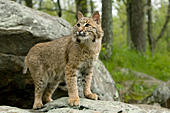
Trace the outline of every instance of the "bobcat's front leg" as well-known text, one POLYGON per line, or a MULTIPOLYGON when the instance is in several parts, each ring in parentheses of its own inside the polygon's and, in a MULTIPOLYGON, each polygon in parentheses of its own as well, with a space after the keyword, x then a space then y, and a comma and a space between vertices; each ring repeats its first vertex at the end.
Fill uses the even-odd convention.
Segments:
POLYGON ((77 75, 76 75, 78 72, 78 70, 71 65, 67 65, 65 69, 65 76, 66 82, 68 89, 68 96, 69 94, 68 104, 71 106, 77 105, 76 106, 80 104, 79 96, 78 95, 77 80, 77 75))
POLYGON ((89 68, 86 75, 85 76, 85 80, 84 89, 84 93, 85 97, 90 99, 97 100, 98 99, 98 95, 94 93, 92 93, 90 88, 91 86, 92 77, 93 73, 93 68, 89 68))

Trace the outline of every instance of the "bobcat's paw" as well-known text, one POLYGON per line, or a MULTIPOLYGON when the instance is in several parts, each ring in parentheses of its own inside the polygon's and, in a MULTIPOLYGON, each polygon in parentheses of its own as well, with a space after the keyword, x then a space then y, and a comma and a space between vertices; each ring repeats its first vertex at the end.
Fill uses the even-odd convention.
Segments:
POLYGON ((77 98, 69 98, 68 100, 68 104, 71 106, 75 106, 73 105, 78 106, 80 104, 80 100, 78 96, 77 98))
POLYGON ((52 97, 48 97, 44 96, 43 99, 43 103, 47 103, 52 101, 54 100, 50 98, 52 97))
POLYGON ((33 109, 37 110, 35 109, 39 109, 42 108, 43 104, 41 103, 34 103, 33 108, 33 109))
POLYGON ((97 100, 98 99, 98 95, 94 93, 89 94, 85 95, 85 97, 93 100, 97 100))

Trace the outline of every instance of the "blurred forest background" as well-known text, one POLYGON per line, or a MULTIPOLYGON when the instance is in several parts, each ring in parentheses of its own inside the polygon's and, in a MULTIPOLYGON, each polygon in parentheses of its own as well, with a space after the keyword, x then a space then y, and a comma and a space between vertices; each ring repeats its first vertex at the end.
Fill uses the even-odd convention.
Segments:
POLYGON ((73 26, 76 22, 76 13, 79 9, 85 16, 89 16, 96 10, 100 12, 102 20, 102 27, 105 33, 103 40, 102 48, 100 58, 104 63, 106 67, 113 77, 116 83, 116 86, 119 91, 121 95, 121 101, 132 103, 135 103, 150 95, 155 88, 159 84, 148 82, 144 79, 140 79, 143 77, 138 77, 143 75, 153 77, 157 79, 157 80, 166 81, 170 80, 170 15, 170 0, 12 0, 14 1, 27 6, 31 8, 39 10, 54 16, 61 17, 65 19, 73 26))

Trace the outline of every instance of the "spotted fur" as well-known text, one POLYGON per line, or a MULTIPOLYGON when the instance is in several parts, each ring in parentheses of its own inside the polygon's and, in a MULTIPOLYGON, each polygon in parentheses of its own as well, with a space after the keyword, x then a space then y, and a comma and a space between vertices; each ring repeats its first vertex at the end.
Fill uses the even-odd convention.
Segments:
POLYGON ((25 65, 23 73, 26 73, 27 66, 31 73, 34 82, 35 90, 35 96, 33 108, 36 109, 41 108, 45 102, 46 103, 52 101, 51 97, 53 93, 57 87, 61 82, 66 81, 67 86, 69 95, 68 104, 72 106, 75 105, 79 105, 80 101, 79 100, 77 84, 77 76, 83 76, 85 80, 84 87, 84 94, 86 98, 97 100, 98 96, 92 93, 90 89, 93 72, 93 66, 94 66, 99 54, 101 46, 101 42, 103 33, 100 22, 100 16, 98 12, 94 12, 93 16, 88 18, 83 16, 81 12, 78 12, 78 23, 74 26, 72 35, 65 37, 60 38, 53 41, 48 42, 44 43, 40 43, 31 48, 28 54, 25 59, 25 65))

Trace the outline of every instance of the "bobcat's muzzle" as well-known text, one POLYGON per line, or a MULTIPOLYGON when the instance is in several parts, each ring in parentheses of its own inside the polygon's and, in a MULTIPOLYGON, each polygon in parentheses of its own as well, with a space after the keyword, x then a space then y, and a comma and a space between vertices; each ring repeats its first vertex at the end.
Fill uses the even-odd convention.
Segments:
POLYGON ((86 33, 82 31, 78 32, 77 30, 76 35, 77 36, 81 36, 85 37, 86 35, 86 33))

